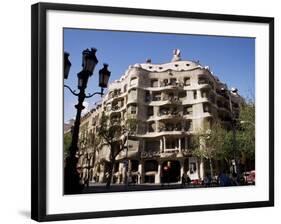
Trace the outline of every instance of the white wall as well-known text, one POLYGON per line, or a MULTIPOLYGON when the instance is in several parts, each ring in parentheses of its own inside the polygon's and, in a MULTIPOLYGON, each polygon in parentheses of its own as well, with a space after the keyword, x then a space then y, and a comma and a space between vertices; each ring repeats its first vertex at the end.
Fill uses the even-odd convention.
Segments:
MULTIPOLYGON (((30 5, 37 1, 25 1, 15 0, 13 1, 3 1, 0 8, 1 24, 1 39, 0 43, 1 61, 1 92, 1 120, 0 137, 1 143, 0 150, 1 160, 0 165, 1 169, 0 194, 0 217, 1 223, 35 223, 29 218, 30 212, 30 94, 30 5)), ((119 0, 118 2, 113 0, 97 0, 93 1, 81 0, 60 0, 64 3, 69 3, 86 4, 159 9, 178 10, 201 12, 237 14, 259 16, 275 16, 275 50, 276 62, 280 62, 280 11, 278 5, 278 1, 255 1, 237 0, 233 1, 217 0, 210 1, 206 0, 187 1, 187 0, 160 1, 158 6, 157 1, 145 0, 119 0)), ((202 212, 178 214, 160 215, 136 217, 110 218, 105 219, 62 222, 59 223, 133 223, 141 223, 154 221, 158 223, 170 223, 178 221, 186 223, 198 222, 219 223, 255 222, 264 223, 268 222, 271 217, 277 219, 280 209, 280 174, 280 163, 275 165, 276 175, 276 208, 266 208, 220 211, 202 212)), ((280 130, 280 100, 276 104, 276 149, 275 158, 280 158, 280 130)), ((281 90, 277 88, 280 83, 280 64, 276 63, 275 72, 276 99, 281 97, 281 90)))

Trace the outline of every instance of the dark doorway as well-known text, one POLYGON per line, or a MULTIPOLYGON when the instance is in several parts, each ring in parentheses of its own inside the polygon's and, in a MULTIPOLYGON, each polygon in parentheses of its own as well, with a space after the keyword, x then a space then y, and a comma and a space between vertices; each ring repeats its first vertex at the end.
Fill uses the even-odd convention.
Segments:
POLYGON ((180 180, 180 168, 181 170, 180 162, 178 161, 166 161, 162 164, 161 173, 161 182, 164 183, 168 183, 179 182, 180 180))
POLYGON ((158 169, 158 162, 155 160, 147 160, 146 162, 145 160, 144 166, 144 170, 145 174, 144 179, 144 183, 155 183, 155 174, 157 173, 158 169))

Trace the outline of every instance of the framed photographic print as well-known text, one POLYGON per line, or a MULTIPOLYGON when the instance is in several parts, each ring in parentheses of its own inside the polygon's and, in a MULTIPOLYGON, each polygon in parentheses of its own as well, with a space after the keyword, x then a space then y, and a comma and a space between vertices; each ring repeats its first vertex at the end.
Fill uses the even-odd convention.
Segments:
POLYGON ((45 221, 139 215, 272 206, 274 202, 274 18, 173 11, 46 3, 39 3, 32 6, 32 220, 45 221))

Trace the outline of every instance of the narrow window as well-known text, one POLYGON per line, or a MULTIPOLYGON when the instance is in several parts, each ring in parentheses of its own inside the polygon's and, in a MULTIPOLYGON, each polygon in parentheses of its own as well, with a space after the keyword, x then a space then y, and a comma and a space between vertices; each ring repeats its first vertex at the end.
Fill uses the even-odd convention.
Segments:
POLYGON ((151 87, 158 87, 158 79, 152 79, 151 82, 151 87))
POLYGON ((134 105, 132 105, 131 108, 131 114, 136 114, 136 109, 138 108, 134 105))
POLYGON ((193 98, 196 99, 197 99, 197 91, 195 89, 193 92, 193 98))
POLYGON ((149 117, 154 115, 153 108, 152 106, 149 106, 147 112, 147 116, 149 117))
POLYGON ((138 78, 134 77, 130 80, 130 86, 136 85, 137 83, 137 79, 138 78))
POLYGON ((190 77, 188 77, 184 79, 184 86, 190 86, 190 77))

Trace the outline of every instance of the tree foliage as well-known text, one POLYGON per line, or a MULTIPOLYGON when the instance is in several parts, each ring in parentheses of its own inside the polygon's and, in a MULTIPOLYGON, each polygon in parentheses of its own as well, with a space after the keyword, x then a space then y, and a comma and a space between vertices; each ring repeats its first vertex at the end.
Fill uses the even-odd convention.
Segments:
POLYGON ((249 102, 245 104, 241 107, 241 108, 238 120, 239 121, 239 125, 237 129, 237 146, 239 149, 240 153, 248 159, 253 159, 255 154, 255 105, 253 102, 249 102))
POLYGON ((228 160, 230 155, 232 138, 231 133, 221 126, 220 123, 217 122, 213 124, 211 129, 203 130, 200 132, 197 138, 197 141, 194 141, 193 146, 195 146, 194 155, 195 155, 203 159, 205 159, 209 161, 211 176, 213 176, 213 160, 228 160))
POLYGON ((113 173, 113 169, 116 158, 119 153, 124 150, 125 144, 126 139, 124 137, 125 134, 130 135, 128 134, 132 135, 135 133, 137 126, 137 121, 136 119, 132 117, 128 117, 124 123, 123 125, 121 119, 110 119, 110 117, 104 113, 102 113, 100 120, 98 135, 103 142, 108 146, 110 151, 109 160, 109 175, 108 175, 106 187, 109 188, 110 186, 111 181, 113 173))
POLYGON ((70 145, 71 147, 72 136, 71 132, 68 132, 64 134, 64 140, 63 138, 64 142, 64 159, 69 155, 70 145))
POLYGON ((195 146, 195 152, 194 150, 195 155, 208 159, 212 159, 214 158, 219 159, 223 159, 227 156, 229 149, 230 144, 229 141, 230 136, 227 130, 222 127, 219 123, 214 123, 211 129, 203 130, 200 132, 197 138, 197 141, 194 141, 193 146, 195 146))
POLYGON ((202 130, 198 135, 193 138, 192 143, 192 147, 194 150, 194 155, 204 159, 209 160, 211 171, 212 169, 212 160, 222 160, 227 161, 230 165, 230 161, 235 158, 240 160, 242 157, 247 160, 253 160, 255 153, 255 106, 253 102, 247 102, 241 106, 239 116, 235 121, 234 125, 231 129, 227 129, 221 126, 221 124, 217 122, 212 125, 211 129, 207 130, 202 130))

